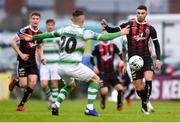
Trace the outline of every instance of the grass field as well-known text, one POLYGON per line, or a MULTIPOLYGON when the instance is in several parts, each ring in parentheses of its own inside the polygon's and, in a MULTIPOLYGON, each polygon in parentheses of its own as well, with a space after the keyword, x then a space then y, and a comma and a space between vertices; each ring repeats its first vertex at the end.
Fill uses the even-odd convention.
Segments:
POLYGON ((107 108, 104 110, 100 109, 99 102, 98 100, 95 104, 97 111, 101 113, 101 117, 84 116, 84 107, 87 101, 83 100, 67 100, 63 103, 60 112, 62 113, 58 116, 52 116, 50 111, 47 108, 47 102, 45 101, 33 100, 29 100, 29 101, 26 105, 26 112, 19 112, 15 111, 16 106, 18 102, 15 100, 10 100, 6 101, 0 101, 0 121, 10 122, 14 121, 21 122, 32 122, 36 121, 43 122, 41 121, 52 122, 127 122, 140 122, 138 121, 145 122, 154 122, 152 121, 161 122, 176 122, 180 121, 180 102, 162 102, 154 101, 152 102, 156 110, 156 112, 151 114, 151 115, 146 116, 141 113, 140 110, 139 102, 137 101, 133 102, 132 104, 133 104, 131 108, 126 107, 125 105, 125 111, 121 112, 116 111, 116 103, 112 102, 108 102, 107 104, 107 108))

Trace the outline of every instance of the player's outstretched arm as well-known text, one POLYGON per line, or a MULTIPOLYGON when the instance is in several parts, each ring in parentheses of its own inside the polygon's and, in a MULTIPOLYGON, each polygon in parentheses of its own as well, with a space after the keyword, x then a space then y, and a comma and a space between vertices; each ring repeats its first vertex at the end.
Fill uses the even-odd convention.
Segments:
POLYGON ((104 30, 105 28, 108 33, 119 32, 120 30, 120 28, 118 27, 109 27, 107 21, 104 19, 102 19, 101 22, 102 27, 104 27, 104 30))
POLYGON ((24 33, 19 36, 19 37, 24 40, 29 41, 35 40, 49 38, 60 37, 64 34, 63 33, 55 32, 51 32, 47 33, 44 33, 36 35, 32 35, 34 36, 24 33))
POLYGON ((126 26, 126 27, 122 29, 122 30, 118 32, 110 33, 103 34, 97 37, 97 40, 106 41, 107 40, 111 40, 118 37, 129 34, 129 26, 126 26))

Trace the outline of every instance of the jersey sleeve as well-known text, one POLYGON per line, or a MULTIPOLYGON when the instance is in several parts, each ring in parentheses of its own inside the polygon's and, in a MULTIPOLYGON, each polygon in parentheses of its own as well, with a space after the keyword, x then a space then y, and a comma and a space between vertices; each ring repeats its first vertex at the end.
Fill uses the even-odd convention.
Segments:
POLYGON ((160 59, 160 54, 161 54, 159 42, 157 37, 157 33, 155 29, 153 29, 155 28, 151 26, 150 29, 150 37, 152 38, 155 48, 156 56, 159 61, 160 59))
POLYGON ((16 35, 18 38, 21 34, 25 33, 26 29, 25 31, 25 28, 21 28, 16 34, 16 35))
POLYGON ((123 23, 119 26, 120 30, 123 28, 124 28, 128 25, 130 25, 130 21, 123 23))

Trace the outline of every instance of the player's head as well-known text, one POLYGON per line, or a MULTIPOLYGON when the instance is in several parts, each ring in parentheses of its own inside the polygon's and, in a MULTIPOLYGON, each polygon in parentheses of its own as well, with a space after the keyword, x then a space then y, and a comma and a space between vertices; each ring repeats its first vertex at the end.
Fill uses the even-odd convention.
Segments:
POLYGON ((84 12, 80 10, 75 10, 72 14, 72 18, 71 19, 73 23, 80 26, 81 28, 83 26, 85 18, 84 12))
POLYGON ((29 21, 31 26, 36 28, 37 27, 38 27, 40 20, 41 15, 39 14, 41 13, 35 11, 31 13, 29 17, 29 21))
POLYGON ((47 19, 46 22, 46 28, 48 32, 50 32, 54 31, 55 27, 55 20, 53 19, 47 19))
POLYGON ((145 5, 141 5, 137 7, 136 12, 137 19, 140 23, 144 22, 147 15, 147 7, 145 5))

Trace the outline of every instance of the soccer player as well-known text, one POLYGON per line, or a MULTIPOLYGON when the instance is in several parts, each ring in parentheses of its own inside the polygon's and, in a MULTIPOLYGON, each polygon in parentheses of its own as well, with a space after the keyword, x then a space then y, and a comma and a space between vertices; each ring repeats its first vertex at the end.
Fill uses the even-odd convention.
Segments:
MULTIPOLYGON (((93 71, 99 76, 102 81, 100 84, 101 102, 101 108, 104 109, 105 109, 106 105, 106 97, 108 94, 110 87, 116 88, 114 89, 118 91, 117 102, 117 109, 118 111, 122 111, 123 109, 123 94, 125 89, 120 81, 119 76, 120 78, 119 73, 113 64, 115 59, 115 55, 117 55, 122 59, 120 51, 117 46, 113 43, 108 41, 103 41, 105 42, 100 42, 97 44, 95 46, 92 52, 91 61, 90 59, 92 66, 93 64, 93 71), (97 61, 97 66, 94 61, 95 57, 97 61)), ((103 30, 102 33, 103 34, 107 33, 107 31, 103 30)))
POLYGON ((34 88, 36 84, 38 72, 35 53, 37 48, 38 54, 39 55, 43 64, 44 64, 44 60, 41 42, 41 40, 32 40, 28 42, 25 41, 19 38, 20 34, 25 33, 32 35, 40 34, 41 32, 38 27, 40 20, 41 15, 37 12, 32 12, 29 17, 29 19, 30 25, 23 28, 18 32, 16 36, 14 36, 11 42, 12 47, 16 52, 18 54, 17 58, 18 68, 17 67, 18 75, 18 79, 13 79, 12 77, 12 80, 9 85, 9 90, 12 91, 15 86, 19 87, 20 88, 25 88, 24 95, 22 99, 17 107, 16 111, 25 111, 25 109, 24 105, 28 99, 32 94, 34 88), (20 45, 18 48, 17 42, 19 42, 20 40, 20 45))
POLYGON ((147 7, 143 5, 141 5, 137 7, 136 12, 136 19, 131 19, 131 20, 127 22, 122 24, 118 27, 113 28, 108 26, 106 20, 103 19, 101 23, 104 28, 109 32, 116 32, 122 30, 120 29, 128 25, 130 26, 130 32, 127 36, 128 44, 128 54, 129 58, 134 55, 138 55, 142 57, 144 61, 144 65, 142 69, 138 71, 132 71, 132 76, 134 85, 136 89, 136 91, 139 97, 141 98, 142 102, 142 109, 143 113, 148 115, 149 114, 147 106, 147 103, 151 94, 152 86, 152 81, 154 72, 153 67, 153 61, 151 57, 151 55, 149 51, 148 43, 150 39, 151 38, 154 44, 157 58, 156 57, 155 66, 158 71, 161 67, 160 56, 160 46, 157 37, 157 33, 153 26, 146 22, 147 11, 147 7), (142 80, 144 77, 145 79, 145 86, 142 80))
POLYGON ((84 29, 83 26, 85 20, 85 16, 82 10, 77 10, 72 13, 72 17, 71 19, 73 24, 64 28, 61 29, 56 32, 32 36, 25 34, 20 37, 23 38, 27 40, 32 40, 48 38, 53 37, 61 37, 61 42, 60 47, 61 45, 60 54, 60 58, 58 62, 59 62, 58 71, 63 80, 65 80, 66 86, 61 89, 56 101, 52 106, 52 115, 58 115, 59 113, 58 109, 63 101, 74 87, 75 87, 75 80, 86 82, 90 82, 88 84, 88 99, 87 104, 85 109, 85 113, 86 115, 99 116, 99 113, 97 113, 93 106, 93 104, 96 98, 96 96, 98 92, 100 79, 99 78, 91 69, 81 63, 82 57, 85 47, 85 43, 88 39, 101 40, 110 40, 114 38, 118 37, 122 35, 128 34, 129 31, 128 26, 120 31, 115 33, 109 34, 104 34, 104 35, 96 33, 92 31, 84 29))
MULTIPOLYGON (((58 68, 59 52, 59 46, 60 38, 58 37, 56 38, 50 38, 44 39, 42 44, 43 44, 44 59, 42 59, 46 61, 46 63, 45 65, 43 64, 40 65, 40 77, 41 83, 40 83, 43 90, 48 98, 49 102, 48 103, 48 107, 50 108, 51 103, 56 101, 54 100, 56 99, 59 92, 58 85, 58 80, 60 80, 61 79, 58 73, 57 66, 58 68), (49 81, 50 81, 51 87, 50 89, 48 82, 49 81)), ((46 26, 47 32, 53 32, 55 28, 55 20, 53 19, 50 19, 46 20, 46 26)))

